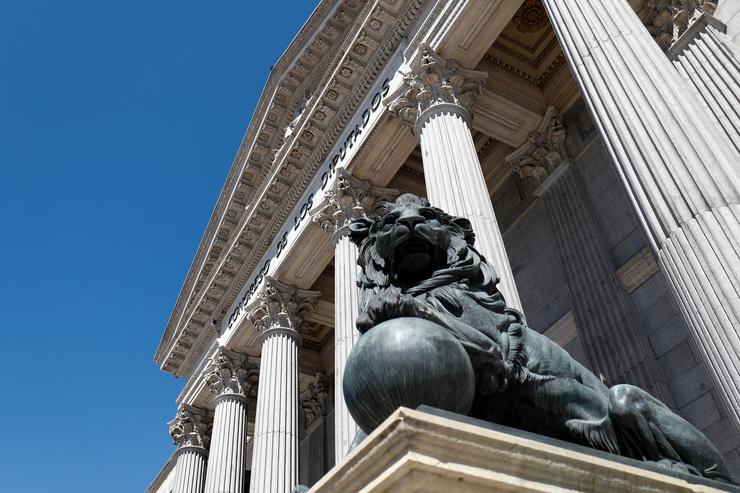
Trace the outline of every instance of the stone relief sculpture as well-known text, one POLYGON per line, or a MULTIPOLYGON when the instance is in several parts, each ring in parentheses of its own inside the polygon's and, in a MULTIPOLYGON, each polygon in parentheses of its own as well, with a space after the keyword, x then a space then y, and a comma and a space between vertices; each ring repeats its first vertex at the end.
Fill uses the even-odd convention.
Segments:
POLYGON ((624 456, 722 481, 733 482, 718 451, 703 434, 647 392, 627 384, 609 387, 555 343, 528 327, 522 314, 509 308, 497 288, 496 270, 474 249, 474 233, 467 219, 450 216, 417 196, 404 195, 385 206, 385 213, 373 219, 355 219, 350 226, 350 237, 359 247, 360 314, 356 324, 362 335, 348 359, 344 379, 344 393, 348 408, 363 432, 369 433, 399 406, 415 407, 425 404, 624 456))

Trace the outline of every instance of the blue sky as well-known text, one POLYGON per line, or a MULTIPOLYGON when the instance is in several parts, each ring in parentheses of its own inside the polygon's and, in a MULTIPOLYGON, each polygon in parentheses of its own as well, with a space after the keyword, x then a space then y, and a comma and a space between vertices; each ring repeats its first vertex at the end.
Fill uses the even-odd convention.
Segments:
POLYGON ((261 2, 242 0, 195 1, 0 0, 0 188, 2 281, 0 285, 0 373, 6 380, 0 399, 0 492, 143 492, 173 450, 165 424, 176 412, 174 400, 183 384, 153 364, 153 354, 268 73, 315 6, 315 1, 261 2))

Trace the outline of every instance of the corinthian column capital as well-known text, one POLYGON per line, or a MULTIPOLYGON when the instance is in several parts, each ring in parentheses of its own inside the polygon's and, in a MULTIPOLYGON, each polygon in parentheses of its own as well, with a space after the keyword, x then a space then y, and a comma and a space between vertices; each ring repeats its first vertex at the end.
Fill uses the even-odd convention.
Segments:
POLYGON ((337 168, 335 180, 324 193, 324 199, 312 215, 312 221, 320 225, 323 230, 333 235, 335 240, 345 232, 350 222, 354 219, 362 218, 374 215, 384 202, 393 200, 398 194, 397 190, 373 186, 371 182, 355 178, 344 168, 337 168))
POLYGON ((211 359, 205 378, 206 382, 212 394, 219 396, 229 394, 234 394, 248 397, 252 386, 256 383, 258 371, 257 368, 249 363, 245 355, 220 347, 217 352, 211 359))
POLYGON ((257 303, 248 315, 249 319, 262 334, 263 341, 270 332, 281 331, 298 339, 298 330, 306 313, 314 309, 318 300, 319 292, 299 289, 282 283, 267 275, 263 289, 257 296, 257 303))
POLYGON ((665 51, 697 20, 705 13, 713 15, 717 7, 717 0, 647 0, 642 17, 643 22, 660 47, 665 51))
POLYGON ((554 107, 549 107, 538 129, 531 133, 525 143, 505 158, 519 176, 533 182, 539 186, 562 164, 567 161, 569 157, 565 147, 566 131, 563 125, 561 116, 554 107))
POLYGON ((421 44, 418 61, 408 73, 402 73, 404 83, 386 99, 389 110, 400 118, 407 124, 413 127, 416 135, 421 115, 431 108, 442 105, 458 107, 469 122, 473 104, 489 76, 487 72, 475 71, 461 68, 455 60, 445 60, 427 44, 421 44))
POLYGON ((307 428, 323 416, 324 412, 326 399, 328 395, 329 384, 329 380, 327 376, 317 372, 312 383, 309 384, 309 388, 306 396, 301 401, 301 410, 305 420, 305 424, 307 428))
POLYGON ((210 439, 209 424, 206 419, 206 413, 202 410, 185 404, 181 404, 174 419, 168 423, 169 433, 172 437, 175 444, 179 447, 199 447, 205 449, 208 445, 210 439))

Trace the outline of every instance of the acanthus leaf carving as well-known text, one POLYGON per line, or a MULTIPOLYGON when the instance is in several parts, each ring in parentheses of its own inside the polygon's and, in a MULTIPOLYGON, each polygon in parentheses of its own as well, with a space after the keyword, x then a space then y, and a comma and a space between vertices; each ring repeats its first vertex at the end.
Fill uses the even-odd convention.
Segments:
POLYGON ((205 380, 212 394, 216 395, 233 394, 238 394, 248 397, 253 386, 257 381, 258 370, 256 366, 250 364, 245 355, 220 347, 217 352, 212 358, 206 374, 205 380))
POLYGON ((307 291, 283 284, 271 277, 266 275, 264 285, 260 293, 256 297, 257 303, 247 316, 257 329, 262 332, 276 328, 293 330, 297 334, 304 315, 315 308, 320 293, 313 291, 307 291))
POLYGON ((312 213, 312 221, 320 225, 324 231, 333 234, 348 225, 350 221, 374 215, 384 202, 394 200, 399 193, 397 190, 373 186, 370 182, 354 178, 345 168, 337 168, 334 183, 324 192, 324 200, 312 213))
POLYGON ((569 158, 565 145, 566 133, 561 116, 554 107, 549 107, 538 129, 531 133, 525 143, 506 157, 506 160, 520 177, 533 181, 537 185, 542 184, 550 174, 569 158))
POLYGON ((172 437, 175 444, 180 447, 184 447, 189 446, 206 448, 210 440, 209 429, 210 427, 207 421, 205 411, 192 406, 182 404, 179 408, 177 413, 174 419, 168 423, 169 432, 172 437))
POLYGON ((399 88, 389 95, 386 100, 389 111, 398 116, 406 124, 413 127, 421 113, 432 106, 445 103, 460 106, 469 114, 476 99, 480 94, 488 78, 488 72, 475 71, 462 68, 455 60, 445 60, 428 45, 423 42, 420 46, 418 62, 409 72, 402 73, 403 81, 399 88))
POLYGON ((317 372, 313 382, 309 384, 308 394, 301 402, 301 408, 305 421, 306 428, 310 427, 313 423, 322 418, 324 414, 326 399, 328 395, 329 384, 329 380, 327 376, 317 372))
POLYGON ((717 0, 647 0, 645 8, 643 22, 652 36, 664 51, 668 50, 675 41, 704 13, 713 15, 717 7, 717 0))

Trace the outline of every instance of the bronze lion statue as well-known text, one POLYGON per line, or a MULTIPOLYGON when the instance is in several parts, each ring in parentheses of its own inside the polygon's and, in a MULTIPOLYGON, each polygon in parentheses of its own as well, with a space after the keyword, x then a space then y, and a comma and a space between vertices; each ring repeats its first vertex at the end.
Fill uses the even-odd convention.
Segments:
MULTIPOLYGON (((470 416, 640 460, 652 461, 665 467, 728 482, 733 482, 720 454, 704 435, 658 400, 639 388, 626 384, 609 387, 551 340, 528 327, 522 314, 508 307, 497 287, 497 273, 474 248, 474 233, 468 220, 451 216, 414 195, 403 195, 394 202, 385 204, 382 214, 374 218, 354 220, 350 226, 350 238, 358 247, 360 312, 357 322, 361 342, 378 324, 403 317, 425 319, 441 326, 461 344, 471 363, 474 377, 474 396, 470 416)), ((348 396, 345 372, 345 394, 352 413, 352 396, 348 396)))

